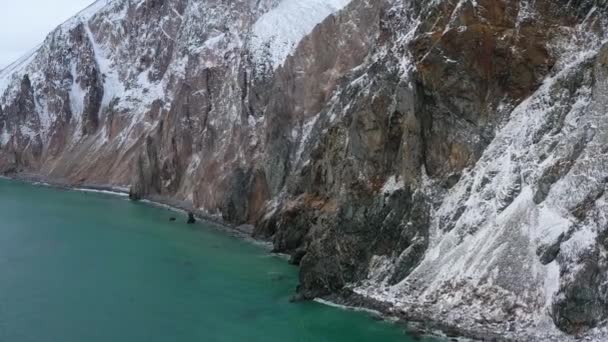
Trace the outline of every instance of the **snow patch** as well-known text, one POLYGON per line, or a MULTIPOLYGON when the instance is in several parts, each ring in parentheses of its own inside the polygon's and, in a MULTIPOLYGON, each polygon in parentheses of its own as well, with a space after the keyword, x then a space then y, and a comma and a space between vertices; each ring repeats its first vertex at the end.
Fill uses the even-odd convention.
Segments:
POLYGON ((113 62, 106 56, 110 55, 101 45, 97 43, 93 34, 89 26, 85 24, 85 29, 90 42, 92 46, 96 62, 100 72, 104 77, 104 93, 102 101, 102 106, 107 107, 113 98, 125 92, 125 88, 120 80, 118 75, 113 66, 113 62))
POLYGON ((308 143, 313 128, 319 119, 319 114, 305 123, 301 128, 301 137, 296 141, 299 141, 300 145, 297 151, 296 157, 296 161, 300 161, 304 152, 304 150, 308 143))
POLYGON ((560 213, 554 209, 543 207, 539 211, 536 233, 533 237, 539 240, 540 243, 547 244, 552 244, 558 239, 561 234, 566 232, 571 225, 571 222, 565 218, 566 214, 560 213))
POLYGON ((0 135, 0 147, 2 147, 6 145, 10 140, 11 139, 11 135, 8 133, 6 129, 4 129, 0 135))
POLYGON ((552 303, 552 299, 554 295, 558 292, 560 285, 560 268, 559 264, 555 261, 546 266, 546 273, 544 285, 545 299, 545 307, 549 307, 552 303))
POLYGON ((98 13, 105 7, 113 2, 115 0, 98 0, 93 3, 77 14, 73 17, 69 19, 60 26, 63 29, 68 30, 73 27, 81 23, 85 23, 98 13))
POLYGON ((396 176, 392 176, 388 178, 388 179, 385 183, 381 191, 385 194, 389 194, 393 193, 398 190, 402 189, 405 185, 403 181, 404 180, 398 180, 396 176))
POLYGON ((315 26, 322 22, 327 17, 337 12, 349 4, 352 0, 283 0, 277 7, 263 15, 253 26, 252 48, 259 62, 269 62, 274 69, 284 63, 285 59, 294 51, 300 41, 306 36, 311 33, 315 26))
POLYGON ((4 95, 3 94, 14 79, 21 75, 23 70, 34 60, 41 46, 41 44, 27 53, 22 57, 5 68, 0 71, 0 96, 4 95))

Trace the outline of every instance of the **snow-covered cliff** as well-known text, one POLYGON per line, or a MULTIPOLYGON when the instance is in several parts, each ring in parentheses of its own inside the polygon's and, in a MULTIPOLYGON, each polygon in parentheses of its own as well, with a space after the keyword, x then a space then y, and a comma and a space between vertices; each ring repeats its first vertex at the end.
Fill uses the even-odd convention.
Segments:
POLYGON ((300 296, 307 298, 336 294, 381 303, 386 310, 409 319, 426 319, 471 336, 538 340, 605 339, 608 308, 606 180, 608 46, 606 2, 589 0, 304 0, 100 0, 52 32, 41 46, 0 73, 0 169, 5 173, 31 173, 76 184, 91 183, 130 187, 134 197, 164 196, 234 223, 255 225, 254 236, 272 240, 277 251, 289 253, 301 269, 300 296))

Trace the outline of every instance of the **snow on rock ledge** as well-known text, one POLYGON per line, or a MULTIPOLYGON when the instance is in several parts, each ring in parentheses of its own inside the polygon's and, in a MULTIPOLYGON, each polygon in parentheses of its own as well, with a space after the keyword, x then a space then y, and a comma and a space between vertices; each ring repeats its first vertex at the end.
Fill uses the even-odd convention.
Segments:
POLYGON ((270 63, 273 69, 283 64, 285 60, 295 49, 300 41, 313 30, 315 26, 331 15, 337 12, 349 4, 352 0, 284 0, 275 8, 264 15, 253 25, 252 48, 258 61, 270 63))

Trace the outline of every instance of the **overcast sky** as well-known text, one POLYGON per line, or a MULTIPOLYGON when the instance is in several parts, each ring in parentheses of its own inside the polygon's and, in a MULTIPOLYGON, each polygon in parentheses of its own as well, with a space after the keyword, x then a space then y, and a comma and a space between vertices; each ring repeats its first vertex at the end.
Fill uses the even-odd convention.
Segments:
POLYGON ((51 32, 54 28, 95 1, 92 0, 1 0, 2 3, 0 13, 0 70, 26 53, 43 41, 47 34, 51 32))

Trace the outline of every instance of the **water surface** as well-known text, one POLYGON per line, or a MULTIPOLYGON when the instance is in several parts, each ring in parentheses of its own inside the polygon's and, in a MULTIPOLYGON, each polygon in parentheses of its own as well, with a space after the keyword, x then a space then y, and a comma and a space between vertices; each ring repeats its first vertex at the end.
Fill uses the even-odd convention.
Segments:
POLYGON ((375 320, 367 314, 342 310, 315 303, 289 303, 297 282, 297 269, 259 247, 233 237, 204 223, 189 227, 183 223, 185 218, 170 211, 108 195, 50 189, 0 179, 0 341, 5 342, 133 342, 296 341, 412 341, 399 326, 375 320), (178 222, 168 222, 171 216, 178 216, 178 222))

